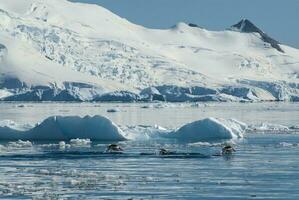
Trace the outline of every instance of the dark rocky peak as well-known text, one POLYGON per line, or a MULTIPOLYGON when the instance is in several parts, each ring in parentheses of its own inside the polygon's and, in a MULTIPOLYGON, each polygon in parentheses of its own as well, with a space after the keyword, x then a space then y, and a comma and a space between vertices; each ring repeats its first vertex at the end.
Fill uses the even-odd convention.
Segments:
POLYGON ((265 33, 249 20, 247 19, 242 19, 241 21, 236 24, 232 26, 231 26, 230 30, 237 31, 244 33, 257 33, 261 35, 261 39, 266 43, 269 43, 272 47, 281 52, 284 53, 283 49, 280 46, 278 41, 272 38, 265 33))
POLYGON ((188 26, 193 28, 197 28, 204 29, 203 27, 198 25, 194 23, 188 23, 188 26))
POLYGON ((199 26, 198 25, 193 23, 189 23, 188 26, 193 27, 199 28, 199 26))
POLYGON ((249 20, 247 19, 242 19, 241 21, 231 27, 231 29, 242 32, 249 33, 254 33, 252 32, 260 33, 264 31, 262 31, 254 24, 249 20))

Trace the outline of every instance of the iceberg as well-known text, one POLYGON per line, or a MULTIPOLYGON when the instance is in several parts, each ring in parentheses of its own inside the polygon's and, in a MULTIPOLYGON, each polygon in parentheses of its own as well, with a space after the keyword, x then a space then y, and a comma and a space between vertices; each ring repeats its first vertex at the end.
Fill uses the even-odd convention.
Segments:
POLYGON ((150 140, 169 139, 173 139, 179 142, 187 142, 191 143, 198 142, 207 142, 223 140, 239 139, 242 138, 244 133, 247 128, 247 125, 243 123, 233 119, 228 120, 216 118, 207 118, 186 124, 179 128, 175 130, 169 130, 159 126, 138 126, 132 127, 125 131, 126 135, 126 138, 142 140, 150 140))
POLYGON ((0 126, 0 140, 27 140, 34 141, 59 140, 59 141, 75 139, 85 139, 107 141, 119 141, 126 140, 123 136, 122 130, 110 120, 104 117, 100 116, 86 116, 82 118, 77 116, 54 116, 46 119, 42 122, 34 127, 30 129, 24 130, 19 130, 11 126, 3 125, 5 126, 0 126))
POLYGON ((36 126, 20 125, 8 120, 0 122, 0 140, 21 141, 58 141, 62 142, 58 145, 63 148, 66 144, 62 141, 70 141, 70 146, 90 146, 92 141, 112 141, 135 140, 175 140, 178 142, 200 142, 235 139, 242 138, 244 133, 247 128, 247 125, 234 119, 225 120, 225 119, 208 118, 189 123, 177 129, 168 129, 158 126, 141 126, 143 125, 127 127, 126 125, 121 128, 105 117, 96 115, 97 116, 86 116, 82 118, 78 116, 55 116, 49 117, 36 126))
POLYGON ((228 120, 212 118, 205 118, 207 119, 200 120, 187 124, 176 130, 167 135, 169 137, 174 138, 181 141, 198 142, 212 141, 219 140, 226 140, 242 138, 245 131, 247 127, 247 125, 243 123, 233 119, 228 120))

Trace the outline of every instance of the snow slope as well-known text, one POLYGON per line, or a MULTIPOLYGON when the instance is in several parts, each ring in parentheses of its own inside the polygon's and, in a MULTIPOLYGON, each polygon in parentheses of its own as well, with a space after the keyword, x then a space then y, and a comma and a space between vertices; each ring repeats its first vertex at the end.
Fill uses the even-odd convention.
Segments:
POLYGON ((241 101, 284 100, 299 101, 299 50, 280 44, 265 33, 248 20, 242 20, 237 24, 224 31, 209 31, 193 24, 179 23, 167 30, 154 30, 133 24, 103 8, 96 5, 69 2, 65 0, 0 0, 0 99, 8 101, 132 101, 147 100, 186 101, 241 101))

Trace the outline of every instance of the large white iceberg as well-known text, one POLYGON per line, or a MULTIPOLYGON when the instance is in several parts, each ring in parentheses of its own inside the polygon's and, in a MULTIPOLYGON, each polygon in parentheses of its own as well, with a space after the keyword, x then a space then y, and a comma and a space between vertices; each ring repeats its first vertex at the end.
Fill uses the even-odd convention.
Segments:
POLYGON ((25 130, 18 130, 10 126, 4 126, 0 127, 0 139, 3 140, 61 140, 67 140, 79 138, 80 139, 85 139, 107 141, 117 141, 126 140, 123 136, 122 130, 110 120, 104 117, 100 116, 86 116, 82 118, 77 116, 68 116, 64 117, 60 116, 46 118, 43 122, 31 129, 25 130))

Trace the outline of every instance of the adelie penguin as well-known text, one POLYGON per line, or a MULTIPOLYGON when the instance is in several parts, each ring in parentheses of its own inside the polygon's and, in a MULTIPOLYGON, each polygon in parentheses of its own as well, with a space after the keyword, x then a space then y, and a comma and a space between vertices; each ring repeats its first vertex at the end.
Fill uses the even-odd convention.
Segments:
POLYGON ((111 153, 122 153, 124 151, 122 147, 116 144, 111 144, 107 146, 106 151, 106 152, 111 153))
POLYGON ((163 148, 161 148, 159 152, 159 155, 165 155, 169 154, 169 151, 163 148))
POLYGON ((228 145, 227 145, 223 147, 222 150, 222 155, 226 155, 231 154, 236 151, 233 147, 234 146, 228 145))
POLYGON ((159 155, 167 155, 174 154, 174 152, 172 152, 163 148, 161 148, 159 152, 159 155))

